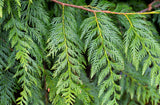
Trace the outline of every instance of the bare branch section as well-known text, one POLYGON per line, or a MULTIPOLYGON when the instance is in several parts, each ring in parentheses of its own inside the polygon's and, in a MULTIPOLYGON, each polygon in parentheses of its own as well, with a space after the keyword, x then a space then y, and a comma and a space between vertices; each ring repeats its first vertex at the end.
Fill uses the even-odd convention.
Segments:
MULTIPOLYGON (((141 12, 143 11, 132 13, 127 13, 115 12, 104 10, 94 10, 86 8, 83 6, 79 6, 71 4, 64 3, 56 0, 50 0, 61 5, 72 7, 77 8, 91 12, 95 13, 96 12, 101 12, 111 14, 116 14, 123 15, 127 15, 140 14, 160 14, 160 12, 155 11, 147 12, 141 12)), ((147 10, 148 10, 148 9, 147 8, 147 10)))
MULTIPOLYGON (((141 12, 151 11, 152 9, 152 5, 157 2, 160 2, 160 0, 155 0, 149 4, 148 6, 149 7, 138 12, 140 12, 143 13, 141 12)), ((160 3, 153 6, 155 8, 156 8, 160 7, 160 3)))

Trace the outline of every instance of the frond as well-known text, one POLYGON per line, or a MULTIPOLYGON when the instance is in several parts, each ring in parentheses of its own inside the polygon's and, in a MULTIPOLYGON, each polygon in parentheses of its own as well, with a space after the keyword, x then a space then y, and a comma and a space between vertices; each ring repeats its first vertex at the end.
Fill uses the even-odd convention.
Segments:
MULTIPOLYGON (((52 25, 51 35, 48 41, 48 46, 49 52, 48 56, 52 56, 53 60, 55 58, 56 60, 52 68, 54 71, 53 77, 59 77, 59 79, 56 86, 58 89, 56 90, 56 94, 58 94, 54 97, 59 97, 59 96, 61 93, 63 98, 64 97, 66 103, 68 104, 72 104, 75 102, 76 96, 78 96, 84 90, 79 86, 82 85, 82 82, 79 77, 80 75, 80 71, 83 70, 83 66, 84 67, 82 63, 85 63, 85 60, 81 53, 82 53, 81 48, 81 44, 79 43, 83 43, 79 40, 79 38, 77 34, 77 25, 76 21, 74 17, 74 9, 70 8, 65 8, 63 7, 62 11, 62 15, 63 16, 54 18, 53 23, 52 21, 53 27, 52 25), (54 57, 57 56, 56 58, 54 57)), ((56 100, 58 99, 56 98, 55 98, 56 100)))
MULTIPOLYGON (((45 43, 45 39, 47 35, 47 26, 49 23, 49 18, 47 13, 44 8, 43 0, 39 0, 41 1, 34 1, 33 4, 30 4, 29 1, 23 1, 22 4, 22 21, 24 21, 24 26, 27 27, 26 33, 32 37, 35 42, 37 42, 41 49, 43 49, 42 52, 44 49, 45 43)), ((41 52, 40 50, 39 53, 41 52)), ((41 55, 42 57, 42 54, 41 55)))
POLYGON ((112 22, 112 21, 108 16, 101 13, 95 13, 93 17, 88 17, 90 18, 85 19, 81 26, 82 34, 82 38, 84 38, 86 43, 85 49, 88 49, 88 53, 89 57, 88 58, 91 63, 92 67, 91 68, 91 77, 92 77, 97 73, 99 73, 98 80, 98 85, 100 85, 99 97, 102 96, 103 98, 102 104, 108 103, 109 104, 113 103, 117 104, 117 99, 121 98, 120 97, 116 91, 120 91, 120 85, 119 87, 116 83, 119 79, 119 75, 116 74, 117 70, 123 70, 123 66, 124 60, 123 62, 123 57, 118 49, 122 47, 117 45, 122 42, 120 38, 120 33, 117 28, 116 28, 112 22), (119 66, 119 67, 116 66, 120 65, 119 66), (113 98, 110 97, 114 96, 113 97, 113 98))
POLYGON ((157 82, 159 80, 157 72, 159 68, 159 62, 160 54, 158 53, 160 50, 159 44, 158 43, 154 37, 152 30, 152 25, 145 21, 144 20, 145 17, 142 14, 141 16, 137 15, 132 15, 134 16, 126 16, 130 24, 130 28, 128 29, 124 35, 125 53, 132 58, 131 61, 136 68, 137 71, 139 68, 140 62, 143 62, 143 68, 141 69, 142 73, 142 75, 144 75, 148 67, 152 64, 153 64, 153 68, 151 70, 151 80, 153 80, 155 78, 155 82, 151 81, 151 85, 155 84, 156 85, 160 84, 157 82), (154 78, 153 76, 154 74, 154 78))
MULTIPOLYGON (((35 10, 35 8, 30 8, 33 6, 27 1, 25 1, 21 3, 24 8, 26 7, 25 5, 29 6, 28 7, 28 9, 23 10, 22 15, 22 19, 21 21, 19 17, 17 17, 17 11, 14 9, 11 10, 12 15, 11 16, 9 21, 5 24, 5 28, 6 30, 10 30, 9 37, 10 42, 11 40, 11 47, 15 49, 16 53, 15 59, 19 61, 19 63, 16 68, 18 70, 17 71, 14 76, 14 77, 18 78, 18 83, 22 85, 23 91, 21 91, 21 97, 18 98, 17 101, 19 105, 34 103, 39 104, 43 104, 43 103, 40 98, 41 98, 41 83, 40 79, 41 73, 42 72, 41 69, 43 67, 42 62, 42 55, 40 50, 38 46, 34 40, 31 38, 37 35, 37 37, 41 35, 40 34, 41 32, 44 34, 42 31, 41 30, 46 29, 45 28, 45 26, 41 24, 37 24, 40 26, 34 26, 34 24, 35 24, 29 16, 33 16, 25 13, 32 13, 31 11, 34 11, 34 13, 41 13, 37 11, 39 10, 35 10), (40 28, 40 30, 33 30, 33 28, 40 28), (37 99, 39 100, 37 103, 37 99), (31 10, 29 12, 28 11, 28 10, 31 10), (36 90, 34 89, 37 88, 36 90)), ((43 19, 39 16, 42 14, 37 14, 34 16, 38 19, 43 19)), ((39 9, 42 10, 42 6, 39 6, 39 9)), ((37 41, 42 42, 42 38, 39 40, 37 41)), ((48 20, 43 20, 45 21, 47 21, 48 20)), ((43 47, 43 44, 39 44, 42 45, 43 47)), ((41 4, 39 3, 38 3, 39 5, 41 4)), ((44 11, 40 11, 43 12, 45 12, 44 11)), ((42 22, 39 23, 43 23, 43 21, 42 22)))
MULTIPOLYGON (((127 104, 129 101, 130 100, 134 100, 135 102, 137 101, 142 104, 149 103, 150 100, 152 104, 152 105, 156 105, 159 102, 160 96, 157 94, 158 90, 154 88, 154 87, 150 85, 150 79, 148 77, 149 73, 148 73, 143 76, 141 75, 142 71, 136 71, 134 67, 129 65, 130 64, 126 64, 126 68, 125 69, 122 73, 122 77, 120 81, 121 87, 122 88, 121 93, 122 97, 121 97, 122 99, 121 100, 126 100, 127 104), (126 95, 125 91, 129 95, 130 99, 124 98, 126 99, 123 99, 124 97, 123 93, 124 94, 126 95)), ((148 71, 151 69, 149 68, 147 71, 148 71)), ((122 105, 122 101, 120 102, 122 105)))
POLYGON ((16 100, 14 95, 16 92, 18 86, 17 86, 16 82, 16 78, 13 78, 14 72, 15 72, 14 65, 15 62, 14 58, 15 52, 13 52, 11 51, 9 43, 5 40, 7 40, 7 32, 1 30, 1 25, 0 28, 0 34, 1 32, 0 39, 0 104, 3 105, 12 105, 12 103, 16 103, 16 100))
POLYGON ((14 62, 14 60, 10 61, 12 62, 9 62, 11 58, 13 59, 12 54, 13 56, 12 51, 11 53, 8 45, 9 44, 4 43, 6 44, 2 44, 5 42, 2 42, 6 39, 1 39, 3 37, 0 37, 0 103, 2 105, 11 105, 12 102, 16 103, 14 93, 15 93, 17 88, 16 79, 14 78, 13 77, 14 74, 13 73, 14 70, 10 68, 10 67, 14 66, 12 65, 14 62))
POLYGON ((6 70, 2 69, 0 71, 0 92, 1 90, 0 95, 0 104, 3 105, 12 105, 12 102, 16 103, 16 99, 15 98, 14 93, 16 93, 17 83, 16 85, 16 80, 17 79, 13 78, 13 74, 9 71, 4 71, 6 70))

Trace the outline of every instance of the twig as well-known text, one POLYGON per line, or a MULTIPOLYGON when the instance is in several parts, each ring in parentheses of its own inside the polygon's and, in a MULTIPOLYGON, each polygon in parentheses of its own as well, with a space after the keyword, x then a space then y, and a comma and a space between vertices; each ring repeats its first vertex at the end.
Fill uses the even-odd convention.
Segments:
POLYGON ((104 10, 94 10, 83 7, 85 6, 81 6, 70 4, 65 3, 55 0, 50 0, 61 5, 66 6, 77 8, 91 12, 95 13, 96 12, 101 12, 111 14, 116 14, 123 15, 127 15, 140 14, 160 14, 160 12, 153 11, 149 12, 142 12, 128 13, 115 12, 104 10))
POLYGON ((148 6, 148 10, 149 12, 152 8, 152 5, 158 1, 159 0, 155 0, 149 4, 148 6))
MULTIPOLYGON (((138 12, 142 13, 148 11, 150 11, 150 8, 149 7, 140 11, 138 12)), ((156 4, 158 5, 154 5, 154 8, 156 8, 160 7, 160 4, 156 4)), ((151 9, 152 9, 152 8, 151 7, 151 9)))

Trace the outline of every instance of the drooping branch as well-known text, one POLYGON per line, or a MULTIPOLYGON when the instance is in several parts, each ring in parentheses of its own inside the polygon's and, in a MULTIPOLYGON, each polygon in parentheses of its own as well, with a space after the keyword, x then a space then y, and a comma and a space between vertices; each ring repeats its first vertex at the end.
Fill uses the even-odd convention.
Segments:
MULTIPOLYGON (((160 14, 160 12, 155 11, 147 12, 141 12, 143 11, 132 13, 127 13, 115 12, 104 10, 94 10, 83 7, 85 6, 81 6, 70 4, 65 3, 55 0, 50 0, 61 5, 66 6, 77 8, 91 12, 95 13, 96 12, 101 12, 111 14, 116 14, 123 15, 128 14, 126 15, 140 14, 160 14)), ((146 11, 146 10, 145 9, 145 11, 146 11)))

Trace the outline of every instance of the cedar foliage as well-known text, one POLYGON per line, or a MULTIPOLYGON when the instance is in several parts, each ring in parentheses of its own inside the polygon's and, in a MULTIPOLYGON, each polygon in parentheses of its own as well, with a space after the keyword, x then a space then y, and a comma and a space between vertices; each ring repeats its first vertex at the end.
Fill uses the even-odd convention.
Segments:
MULTIPOLYGON (((152 105, 157 105, 160 100, 160 75, 159 71, 160 67, 160 44, 158 31, 160 19, 160 15, 143 15, 139 14, 129 15, 119 15, 93 12, 93 13, 75 8, 57 4, 47 0, 0 0, 0 105, 67 105, 143 105, 147 104, 152 105)), ((135 13, 134 9, 138 5, 132 7, 128 4, 120 2, 116 3, 105 0, 92 0, 88 6, 84 0, 60 0, 59 1, 70 4, 80 5, 93 10, 106 10, 125 13, 126 12, 135 13)), ((146 3, 133 1, 135 2, 129 2, 133 5, 137 3, 143 3, 145 9, 146 3)))

